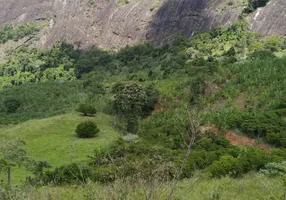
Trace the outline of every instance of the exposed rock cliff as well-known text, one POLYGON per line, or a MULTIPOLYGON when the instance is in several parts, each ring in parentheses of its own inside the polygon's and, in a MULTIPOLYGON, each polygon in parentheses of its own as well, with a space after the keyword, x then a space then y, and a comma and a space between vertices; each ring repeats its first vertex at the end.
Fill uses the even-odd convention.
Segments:
POLYGON ((5 6, 0 7, 0 28, 5 23, 21 23, 26 21, 43 20, 50 20, 50 29, 47 34, 43 35, 39 44, 41 46, 47 46, 57 40, 64 39, 82 42, 83 47, 94 44, 104 48, 116 48, 127 44, 136 42, 140 39, 145 37, 145 30, 147 29, 148 23, 152 18, 152 8, 154 0, 135 1, 120 7, 118 0, 97 0, 94 5, 90 5, 87 0, 86 1, 80 0, 7 0, 0 0, 0 4, 5 6))
POLYGON ((156 39, 170 34, 175 30, 181 32, 188 37, 192 35, 195 31, 209 29, 213 28, 219 25, 223 25, 228 24, 239 17, 244 7, 243 3, 229 3, 229 1, 223 0, 216 0, 212 1, 208 0, 168 0, 160 7, 154 16, 151 24, 147 32, 147 39, 156 39))
POLYGON ((251 29, 254 31, 259 32, 265 35, 286 35, 286 0, 271 0, 265 7, 261 8, 258 9, 251 18, 250 21, 251 29))
MULTIPOLYGON (((103 48, 117 48, 146 39, 159 41, 176 30, 182 31, 186 36, 190 36, 194 31, 211 28, 220 25, 228 24, 233 20, 237 19, 241 13, 244 5, 241 0, 128 0, 131 2, 122 5, 123 0, 96 0, 94 5, 90 5, 87 0, 0 0, 0 29, 6 23, 12 23, 17 24, 29 21, 45 20, 49 22, 49 26, 36 44, 40 47, 46 47, 58 40, 65 39, 72 41, 81 41, 83 48, 93 44, 103 48)), ((265 8, 259 9, 257 13, 250 19, 253 30, 268 34, 277 34, 281 35, 285 34, 285 28, 286 24, 285 20, 286 0, 273 0, 265 8)))

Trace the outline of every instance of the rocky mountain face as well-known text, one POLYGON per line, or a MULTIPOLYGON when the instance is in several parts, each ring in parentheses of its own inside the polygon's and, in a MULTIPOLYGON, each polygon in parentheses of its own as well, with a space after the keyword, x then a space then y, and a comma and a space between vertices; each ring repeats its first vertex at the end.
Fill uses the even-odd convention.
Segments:
POLYGON ((254 13, 250 19, 250 25, 252 30, 256 32, 259 32, 265 35, 286 35, 286 0, 271 0, 266 6, 262 8, 258 8, 258 10, 254 13))
MULTIPOLYGON (((239 17, 245 5, 242 0, 128 0, 32 0, 0 0, 0 29, 6 23, 18 24, 29 21, 48 21, 46 31, 42 34, 37 42, 37 47, 45 47, 50 45, 57 40, 65 39, 73 42, 80 41, 83 48, 93 44, 97 45, 98 47, 115 49, 144 40, 151 40, 155 43, 160 43, 175 31, 179 31, 187 36, 191 36, 195 31, 207 29, 220 25, 228 24, 239 17)), ((249 19, 252 30, 271 35, 286 35, 286 0, 272 0, 266 7, 258 9, 249 19)))
POLYGON ((185 36, 190 37, 196 31, 214 28, 215 26, 230 24, 233 20, 238 19, 239 15, 241 14, 244 7, 243 4, 236 3, 230 4, 225 0, 166 0, 161 6, 154 15, 151 23, 147 30, 146 38, 149 40, 154 40, 158 42, 165 38, 173 32, 176 31, 183 33, 185 36))

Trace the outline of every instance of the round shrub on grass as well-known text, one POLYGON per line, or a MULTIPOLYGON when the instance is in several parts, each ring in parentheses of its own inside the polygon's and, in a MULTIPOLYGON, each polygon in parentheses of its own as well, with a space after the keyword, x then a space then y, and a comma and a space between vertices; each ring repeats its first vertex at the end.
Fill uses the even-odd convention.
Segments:
POLYGON ((79 112, 80 112, 85 116, 87 116, 89 114, 96 114, 96 109, 91 105, 84 104, 80 104, 76 111, 79 112))
POLYGON ((95 136, 99 131, 100 133, 100 131, 97 127, 97 126, 94 122, 90 121, 85 121, 87 122, 83 122, 78 125, 75 132, 76 132, 78 137, 83 138, 91 138, 95 136))

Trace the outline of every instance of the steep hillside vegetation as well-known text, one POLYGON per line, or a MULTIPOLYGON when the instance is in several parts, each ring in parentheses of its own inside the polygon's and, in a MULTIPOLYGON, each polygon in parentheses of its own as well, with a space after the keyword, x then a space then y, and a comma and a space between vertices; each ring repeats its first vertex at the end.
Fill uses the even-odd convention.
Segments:
MULTIPOLYGON (((14 139, 26 141, 26 146, 28 151, 35 159, 42 160, 46 160, 53 168, 72 163, 79 163, 86 160, 87 156, 93 154, 94 150, 107 148, 113 141, 117 139, 119 134, 108 124, 112 122, 108 116, 99 113, 96 117, 88 118, 94 121, 103 129, 97 137, 87 141, 83 139, 81 140, 77 139, 75 132, 75 129, 78 123, 88 120, 76 114, 70 114, 66 115, 60 115, 56 117, 39 120, 30 121, 16 126, 0 128, 1 136, 1 143, 16 140, 14 139)), ((21 182, 25 180, 27 173, 23 168, 16 167, 12 171, 12 180, 16 182, 21 182)))
POLYGON ((74 185, 91 188, 88 192, 80 187, 74 192, 83 199, 102 197, 106 191, 112 193, 108 197, 132 199, 140 195, 141 199, 158 199, 166 197, 184 199, 193 194, 198 198, 228 199, 233 197, 233 193, 227 193, 227 181, 235 181, 229 189, 240 195, 237 199, 245 198, 243 191, 260 199, 260 185, 269 181, 275 183, 277 187, 267 187, 263 192, 267 191, 268 198, 282 198, 285 169, 286 147, 285 138, 286 122, 285 103, 286 89, 285 85, 286 43, 285 37, 265 36, 249 31, 244 21, 238 21, 226 27, 219 27, 211 31, 201 32, 188 39, 180 35, 173 36, 169 42, 161 46, 153 46, 147 43, 123 48, 118 51, 102 50, 93 46, 83 51, 75 44, 60 42, 45 50, 27 47, 23 47, 10 52, 0 65, 0 136, 5 142, 0 144, 0 164, 2 179, 0 196, 7 199, 11 194, 32 199, 42 195, 47 191, 51 197, 54 191, 61 191, 74 185), (224 135, 229 132, 252 139, 261 144, 264 148, 259 145, 247 147, 235 146, 224 135), (94 137, 82 139, 75 134, 79 128, 87 133, 96 132, 94 137), (199 185, 188 187, 188 181, 177 183, 183 179, 196 178, 199 170, 199 185), (211 183, 218 186, 218 190, 210 190, 205 194, 200 193, 211 183), (77 153, 74 160, 70 160, 70 144, 77 153), (251 190, 239 187, 238 183, 257 186, 251 190), (240 179, 250 172, 254 173, 252 181, 249 177, 240 179), (11 180, 6 176, 12 172, 12 186, 7 188, 11 180), (13 185, 21 182, 22 189, 18 190, 13 185), (195 189, 189 193, 184 193, 179 189, 195 189), (154 188, 162 188, 161 196, 157 197, 159 191, 154 188), (127 190, 129 185, 134 185, 135 190, 127 190), (39 186, 50 186, 58 188, 43 188, 39 186), (31 188, 39 189, 35 193, 31 188))

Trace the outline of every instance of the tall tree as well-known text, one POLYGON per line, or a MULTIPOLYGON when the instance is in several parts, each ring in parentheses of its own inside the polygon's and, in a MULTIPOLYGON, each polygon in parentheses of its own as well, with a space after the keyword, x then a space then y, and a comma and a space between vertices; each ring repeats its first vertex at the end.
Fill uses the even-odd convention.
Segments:
POLYGON ((133 133, 137 132, 138 126, 138 118, 141 116, 142 112, 142 107, 146 104, 147 98, 147 97, 146 93, 142 87, 135 83, 130 83, 128 84, 122 84, 118 85, 115 89, 116 94, 114 103, 114 107, 117 115, 125 121, 126 125, 126 130, 129 132, 133 133))

